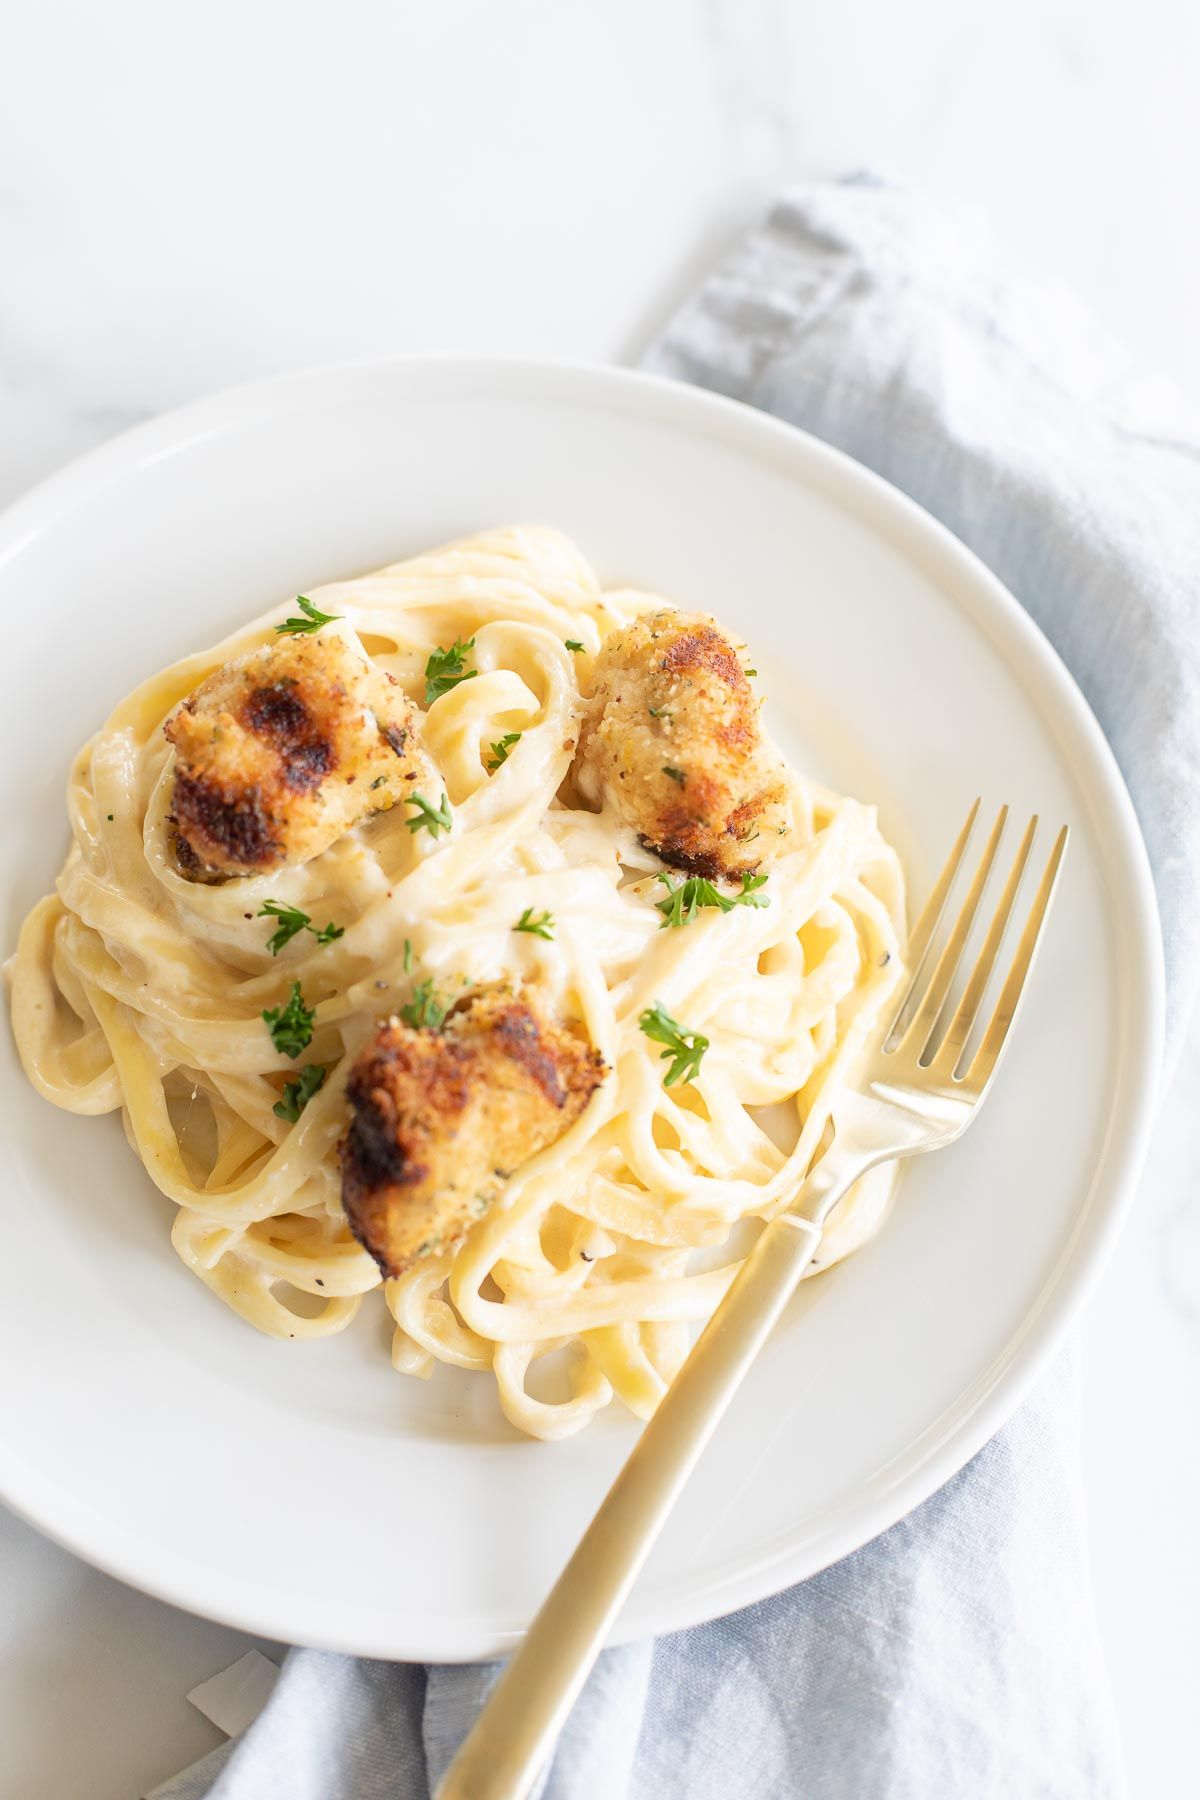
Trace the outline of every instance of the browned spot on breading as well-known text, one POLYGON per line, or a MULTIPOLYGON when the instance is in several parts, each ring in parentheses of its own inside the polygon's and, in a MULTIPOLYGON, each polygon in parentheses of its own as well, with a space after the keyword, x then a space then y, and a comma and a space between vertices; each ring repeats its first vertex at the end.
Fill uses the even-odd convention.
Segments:
POLYGON ((682 632, 673 638, 661 655, 660 666, 663 672, 674 674, 689 673, 701 668, 710 670, 732 687, 748 687, 742 666, 732 646, 715 625, 707 624, 682 632))
POLYGON ((398 755, 403 754, 409 735, 407 729, 397 729, 389 725, 381 727, 382 733, 390 748, 398 755))
POLYGON ((244 719, 250 729, 283 745, 299 741, 311 730, 312 722, 308 708, 298 693, 295 680, 283 679, 269 686, 255 688, 248 696, 244 710, 244 719))
POLYGON ((727 685, 734 706, 725 716, 713 718, 713 733, 731 751, 751 749, 758 737, 755 699, 741 663, 733 647, 715 626, 705 626, 678 636, 663 654, 661 669, 670 676, 705 670, 727 685))
POLYGON ((761 813, 764 801, 779 797, 780 790, 775 793, 770 792, 755 794, 744 800, 729 813, 726 825, 726 830, 741 843, 752 838, 756 822, 761 813))
POLYGON ((421 1092, 425 1106, 446 1122, 455 1119, 468 1105, 467 1059, 462 1045, 439 1034, 401 1036, 381 1030, 369 1051, 357 1062, 347 1085, 347 1096, 354 1111, 340 1150, 347 1210, 358 1211, 373 1191, 385 1186, 411 1188, 419 1186, 429 1175, 428 1165, 422 1160, 423 1138, 419 1122, 406 1117, 398 1110, 396 1095, 411 1085, 421 1092))
POLYGON ((574 1033, 547 1020, 535 1004, 517 995, 478 994, 450 1016, 443 1031, 409 1027, 397 1019, 385 1021, 359 1056, 346 1088, 352 1116, 340 1146, 343 1203, 353 1231, 389 1276, 400 1274, 416 1257, 457 1243, 512 1169, 554 1140, 581 1111, 605 1073, 602 1058, 574 1033))
POLYGON ((270 863, 279 848, 278 835, 258 787, 228 787, 178 773, 175 783, 173 806, 181 832, 193 831, 220 850, 228 860, 246 869, 270 863))
MULTIPOLYGON (((284 775, 285 784, 293 791, 300 793, 308 792, 317 787, 332 767, 333 755, 330 745, 324 740, 318 739, 289 747, 284 775)), ((348 784, 353 784, 355 777, 351 775, 346 778, 348 784)))
MULTIPOLYGON (((336 762, 334 751, 299 691, 295 680, 285 678, 273 684, 256 688, 249 695, 242 713, 243 721, 252 731, 274 744, 283 760, 283 782, 294 793, 307 793, 319 786, 336 762)), ((344 700, 344 687, 333 683, 330 696, 336 701, 344 700)))
POLYGON ((513 1061, 527 1071, 537 1083, 548 1101, 559 1108, 565 1104, 567 1094, 561 1079, 558 1062, 540 1033, 537 1021, 525 1004, 515 1002, 496 1017, 495 1025, 497 1038, 513 1061))
MULTIPOLYGON (((188 841, 180 832, 175 831, 170 835, 176 860, 180 872, 191 878, 197 877, 204 871, 204 866, 188 841)), ((168 822, 172 825, 176 825, 176 819, 172 816, 168 822)))

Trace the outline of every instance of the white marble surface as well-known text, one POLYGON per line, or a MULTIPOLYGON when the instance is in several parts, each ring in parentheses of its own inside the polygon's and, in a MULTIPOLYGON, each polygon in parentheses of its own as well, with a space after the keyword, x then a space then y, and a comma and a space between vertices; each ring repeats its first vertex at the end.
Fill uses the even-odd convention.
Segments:
MULTIPOLYGON (((419 7, 380 0, 211 0, 165 6, 153 0, 10 0, 0 21, 0 500, 127 423, 222 384, 304 362, 393 349, 518 350, 628 360, 727 239, 788 179, 870 165, 980 202, 1020 256, 1071 282, 1134 348, 1200 398, 1194 178, 1200 147, 1194 92, 1200 15, 1175 0, 1019 0, 984 10, 940 0, 850 0, 838 9, 773 0, 448 0, 419 7)), ((1199 1667, 1193 1619, 1200 1596, 1200 1285, 1198 1036, 1180 1067, 1134 1223, 1081 1323, 1087 1384, 1085 1456, 1099 1612, 1136 1795, 1160 1800, 1193 1791, 1189 1739, 1199 1667)), ((217 1735, 184 1701, 187 1689, 241 1652, 242 1636, 174 1612, 97 1575, 0 1512, 0 1792, 6 1800, 127 1800, 205 1750, 217 1735)))

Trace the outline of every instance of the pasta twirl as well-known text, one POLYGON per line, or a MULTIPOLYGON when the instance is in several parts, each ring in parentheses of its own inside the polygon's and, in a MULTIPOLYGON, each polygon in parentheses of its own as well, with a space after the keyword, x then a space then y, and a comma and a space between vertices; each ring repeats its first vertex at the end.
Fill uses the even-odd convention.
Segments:
MULTIPOLYGON (((171 1239, 185 1264, 248 1322, 280 1338, 318 1337, 346 1327, 365 1297, 379 1289, 395 1320, 393 1363, 403 1373, 427 1374, 438 1361, 493 1374, 505 1414, 527 1433, 555 1439, 580 1428, 614 1397, 648 1417, 685 1352, 690 1332, 726 1291, 754 1227, 788 1199, 820 1143, 839 1082, 899 980, 903 901, 901 870, 870 809, 787 772, 787 816, 758 905, 702 909, 681 929, 664 926, 661 865, 608 810, 591 811, 571 784, 582 697, 603 638, 661 602, 632 591, 603 591, 577 549, 553 530, 495 531, 311 595, 423 707, 425 664, 436 647, 471 642, 469 675, 434 698, 421 719, 422 752, 444 788, 451 825, 436 834, 411 830, 403 805, 373 816, 304 864, 208 885, 178 869, 170 829, 172 753, 162 727, 174 707, 220 664, 272 639, 282 606, 208 652, 178 663, 131 694, 76 759, 68 783, 72 844, 55 891, 28 916, 13 967, 13 1021, 27 1075, 46 1099, 78 1113, 121 1112, 131 1147, 178 1211, 171 1239), (349 1063, 381 1017, 406 1004, 422 980, 448 999, 493 984, 533 985, 558 1016, 578 1022, 610 1071, 584 1112, 558 1140, 515 1171, 460 1245, 427 1256, 386 1283, 343 1215, 337 1164, 349 1063), (315 1012, 306 1060, 325 1075, 295 1118, 279 1103, 298 1066, 275 1048, 262 1018, 296 983, 315 1012), (709 1041, 695 1079, 665 1086, 661 1048, 638 1023, 657 1004, 709 1041), (266 901, 340 928, 337 938, 300 929, 272 955, 266 901), (515 930, 518 920, 547 914, 552 931, 515 930)), ((850 1194, 824 1240, 822 1266, 857 1248, 882 1220, 892 1177, 881 1171, 850 1194)))

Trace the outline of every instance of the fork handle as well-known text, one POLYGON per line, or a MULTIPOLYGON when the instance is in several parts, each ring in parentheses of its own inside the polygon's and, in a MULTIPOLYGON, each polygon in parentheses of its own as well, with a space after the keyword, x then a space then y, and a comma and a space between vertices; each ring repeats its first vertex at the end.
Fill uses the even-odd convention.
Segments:
POLYGON ((599 1654, 613 1621, 685 1483, 742 1380, 812 1258, 823 1234, 819 1227, 789 1211, 768 1224, 667 1391, 439 1786, 436 1800, 524 1800, 599 1654))

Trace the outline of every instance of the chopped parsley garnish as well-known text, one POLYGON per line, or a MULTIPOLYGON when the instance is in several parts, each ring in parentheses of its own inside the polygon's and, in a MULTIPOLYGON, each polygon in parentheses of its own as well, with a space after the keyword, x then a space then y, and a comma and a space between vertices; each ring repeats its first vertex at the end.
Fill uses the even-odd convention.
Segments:
POLYGON ((755 668, 746 667, 743 672, 747 678, 755 678, 758 674, 758 670, 755 668))
POLYGON ((507 760, 510 750, 519 742, 522 735, 520 732, 504 734, 501 739, 490 744, 491 756, 486 765, 488 772, 493 773, 507 760))
POLYGON ((657 708, 649 705, 648 710, 650 716, 656 719, 664 718, 669 720, 670 714, 666 708, 657 708))
POLYGON ((518 922, 514 925, 513 931, 535 935, 551 942, 554 936, 554 922, 552 914, 548 911, 544 911, 539 915, 535 914, 532 908, 527 907, 523 912, 518 922))
POLYGON ((297 908, 272 900, 266 900, 257 916, 278 918, 280 923, 268 941, 268 948, 272 956, 276 956, 294 936, 306 930, 312 933, 319 945, 328 944, 344 935, 344 929, 331 923, 320 929, 313 926, 309 915, 297 908))
POLYGON ((406 973, 411 972, 413 964, 413 953, 411 940, 406 937, 404 941, 403 960, 403 968, 406 973))
POLYGON ((583 643, 577 640, 564 640, 565 646, 569 651, 576 653, 580 653, 584 651, 585 647, 583 643))
POLYGON ((443 1000, 436 992, 431 978, 427 978, 414 987, 411 999, 400 1009, 400 1016, 404 1023, 415 1029, 426 1028, 436 1031, 440 1030, 453 1002, 449 1000, 443 1000))
POLYGON ((479 672, 475 670, 466 671, 463 666, 466 653, 473 649, 475 641, 474 637, 466 641, 456 640, 449 649, 435 648, 428 658, 425 669, 426 684, 424 703, 426 707, 463 681, 474 677, 479 672))
POLYGON ((764 907, 770 904, 769 897, 759 894, 757 898, 752 897, 766 884, 768 878, 766 874, 757 875, 744 870, 741 875, 741 893, 733 898, 733 904, 747 904, 757 907, 764 907))
POLYGON ((662 771, 665 775, 681 786, 685 784, 686 780, 685 772, 675 767, 668 765, 664 765, 662 771))
POLYGON ((281 1100, 274 1104, 273 1113, 290 1123, 296 1123, 308 1102, 322 1086, 326 1078, 326 1068, 321 1065, 306 1064, 297 1079, 286 1082, 281 1100))
POLYGON ((681 1026, 666 1010, 660 1001, 643 1011, 639 1019, 639 1028, 650 1039, 665 1046, 660 1060, 668 1061, 671 1065, 664 1079, 664 1086, 669 1087, 681 1081, 693 1081, 698 1073, 701 1061, 709 1046, 707 1037, 681 1026))
POLYGON ((290 617, 275 626, 275 632, 285 635, 302 635, 316 632, 323 626, 337 619, 340 615, 325 614, 307 597, 299 595, 295 601, 304 617, 290 617))
POLYGON ((448 802, 448 797, 444 792, 440 805, 436 807, 419 795, 414 794, 407 797, 404 804, 418 808, 417 815, 406 820, 407 828, 413 833, 426 828, 435 839, 442 830, 450 831, 452 817, 448 802))
POLYGON ((757 891, 766 884, 767 875, 741 874, 741 892, 735 895, 725 894, 705 877, 690 877, 674 886, 669 876, 659 873, 655 878, 666 886, 668 896, 654 905, 664 916, 660 929, 683 926, 692 922, 701 908, 716 908, 726 914, 739 904, 762 908, 770 904, 769 897, 757 891))
POLYGON ((261 1015, 268 1026, 275 1050, 295 1060, 311 1041, 316 1008, 309 1008, 304 1002, 299 982, 293 982, 288 1000, 277 1008, 264 1010, 261 1015))
POLYGON ((388 779, 386 775, 381 774, 374 779, 370 784, 371 791, 376 790, 386 785, 388 779))

